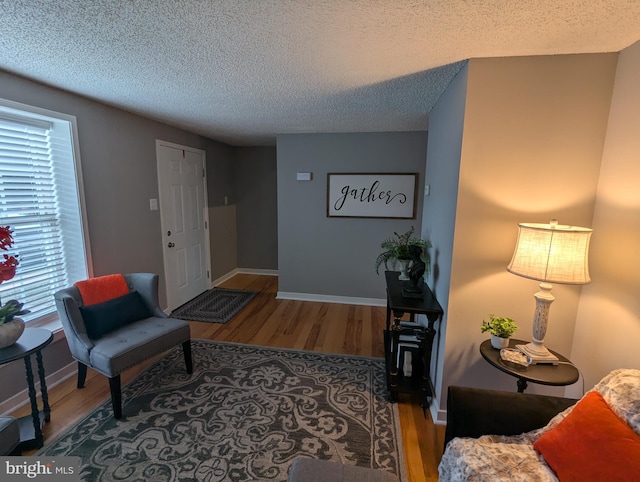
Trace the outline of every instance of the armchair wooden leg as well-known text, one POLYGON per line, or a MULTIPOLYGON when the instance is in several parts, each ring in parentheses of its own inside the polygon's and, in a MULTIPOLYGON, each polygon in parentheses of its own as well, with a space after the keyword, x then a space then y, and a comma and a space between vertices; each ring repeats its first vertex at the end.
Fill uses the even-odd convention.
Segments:
POLYGON ((185 362, 186 368, 188 374, 192 374, 193 370, 191 344, 190 339, 182 344, 185 362))
POLYGON ((86 365, 80 362, 78 362, 78 371, 77 388, 83 388, 86 380, 87 369, 86 365))
POLYGON ((122 410, 121 387, 121 380, 120 375, 116 375, 116 376, 109 378, 109 382, 113 409, 114 413, 114 418, 119 420, 122 416, 122 410))

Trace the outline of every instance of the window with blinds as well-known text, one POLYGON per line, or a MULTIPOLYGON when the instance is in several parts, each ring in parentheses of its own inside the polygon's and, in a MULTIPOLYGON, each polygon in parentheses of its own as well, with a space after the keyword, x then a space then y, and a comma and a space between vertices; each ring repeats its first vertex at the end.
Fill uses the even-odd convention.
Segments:
POLYGON ((81 200, 82 196, 78 152, 75 142, 75 118, 65 115, 0 100, 0 226, 10 226, 13 231, 14 244, 9 253, 18 256, 19 264, 14 278, 0 284, 0 299, 3 303, 11 299, 19 300, 30 313, 21 317, 26 321, 49 321, 57 317, 53 294, 58 290, 88 276, 88 265, 86 253, 81 200))

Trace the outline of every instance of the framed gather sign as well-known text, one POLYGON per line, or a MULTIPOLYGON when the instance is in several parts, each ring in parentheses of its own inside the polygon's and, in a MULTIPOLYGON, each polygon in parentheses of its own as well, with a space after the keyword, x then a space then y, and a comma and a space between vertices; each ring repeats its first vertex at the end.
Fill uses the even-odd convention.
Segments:
POLYGON ((327 217, 358 217, 415 219, 417 198, 418 173, 327 173, 327 217))

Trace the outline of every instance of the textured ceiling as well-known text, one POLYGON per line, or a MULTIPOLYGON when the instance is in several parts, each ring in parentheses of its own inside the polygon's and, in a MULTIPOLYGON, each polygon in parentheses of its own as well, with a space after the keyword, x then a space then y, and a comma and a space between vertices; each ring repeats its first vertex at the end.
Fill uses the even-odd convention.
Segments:
POLYGON ((274 145, 276 133, 426 130, 429 110, 466 58, 619 51, 640 39, 640 0, 255 0, 0 0, 0 68, 234 145, 274 145))

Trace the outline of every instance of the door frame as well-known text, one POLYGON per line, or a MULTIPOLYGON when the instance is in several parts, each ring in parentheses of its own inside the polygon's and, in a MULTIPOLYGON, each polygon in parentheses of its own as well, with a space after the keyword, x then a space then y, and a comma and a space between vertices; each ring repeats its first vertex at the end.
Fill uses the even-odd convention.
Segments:
POLYGON ((166 278, 169 271, 169 265, 166 245, 168 241, 165 234, 167 231, 160 207, 162 206, 161 197, 163 195, 161 191, 160 174, 161 169, 159 151, 160 147, 166 147, 183 150, 195 153, 201 154, 203 159, 204 174, 203 178, 204 190, 203 188, 204 200, 203 214, 201 213, 205 228, 204 233, 206 271, 208 280, 208 289, 210 289, 212 284, 212 277, 210 245, 210 221, 208 217, 208 199, 207 164, 206 151, 204 150, 167 141, 156 139, 156 166, 157 172, 159 213, 160 217, 161 233, 160 237, 162 245, 165 291, 169 311, 178 307, 171 307, 170 302, 172 295, 169 291, 169 284, 166 278))

